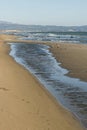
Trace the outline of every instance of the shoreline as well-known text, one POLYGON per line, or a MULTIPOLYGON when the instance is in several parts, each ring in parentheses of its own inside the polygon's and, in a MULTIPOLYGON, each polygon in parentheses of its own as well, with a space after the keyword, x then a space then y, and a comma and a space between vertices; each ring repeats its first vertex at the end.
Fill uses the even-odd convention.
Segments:
POLYGON ((47 92, 43 86, 37 81, 33 75, 32 75, 20 65, 15 62, 12 57, 11 57, 7 54, 9 50, 8 45, 2 43, 0 44, 1 48, 1 52, 3 57, 2 59, 1 70, 1 76, 0 74, 1 79, 3 82, 1 90, 1 97, 2 102, 1 106, 3 107, 1 113, 1 117, 0 121, 2 125, 1 129, 7 130, 12 129, 17 130, 24 130, 28 129, 35 130, 42 130, 43 128, 46 130, 54 130, 52 129, 59 130, 57 129, 66 130, 82 130, 80 122, 75 118, 73 114, 61 107, 54 99, 49 92, 47 92), (8 92, 6 94, 2 92, 4 91, 8 92), (7 103, 8 101, 9 105, 5 103, 7 103), (3 105, 3 101, 4 99, 4 103, 3 105), (5 76, 3 74, 4 72, 5 76), (2 114, 3 111, 4 114, 2 114), (5 124, 6 126, 3 125, 5 124), (10 127, 9 125, 10 123, 10 127))
POLYGON ((86 57, 87 53, 87 44, 79 44, 75 43, 59 42, 44 41, 40 41, 26 40, 22 40, 18 39, 18 37, 15 38, 17 39, 10 40, 6 40, 6 42, 22 43, 33 43, 31 44, 35 43, 48 45, 50 47, 49 49, 52 53, 54 57, 55 57, 57 61, 61 63, 60 66, 68 70, 69 72, 69 73, 65 75, 68 75, 70 77, 80 79, 82 81, 83 81, 87 82, 87 61, 86 63, 87 59, 86 57), (76 61, 76 65, 75 63, 76 61))
POLYGON ((7 41, 6 42, 22 43, 31 43, 48 45, 50 47, 49 49, 50 53, 51 51, 53 55, 60 64, 60 66, 64 68, 69 71, 67 75, 66 73, 67 76, 74 78, 76 78, 82 81, 87 82, 87 61, 86 63, 87 59, 86 57, 87 53, 87 45, 85 44, 65 43, 67 42, 63 43, 56 42, 52 43, 54 42, 39 41, 25 40, 19 40, 15 39, 17 40, 7 41))
MULTIPOLYGON (((30 73, 34 75, 37 80, 43 85, 44 85, 44 83, 46 83, 45 84, 44 88, 45 87, 47 91, 49 91, 52 95, 63 108, 71 112, 72 114, 73 112, 73 114, 77 119, 81 121, 82 125, 83 123, 85 127, 87 127, 86 123, 86 119, 85 118, 81 118, 81 114, 80 116, 78 112, 80 109, 82 108, 77 108, 76 106, 77 111, 78 109, 77 113, 76 110, 75 112, 72 106, 71 107, 67 105, 71 105, 69 104, 66 105, 63 101, 63 100, 59 99, 61 98, 59 97, 58 96, 55 89, 51 90, 51 86, 52 87, 50 83, 50 88, 49 87, 48 83, 47 85, 46 82, 43 82, 43 81, 44 77, 42 75, 43 78, 40 78, 39 76, 39 79, 37 74, 35 74, 35 70, 33 70, 27 67, 29 66, 26 66, 26 62, 25 61, 25 65, 19 60, 21 59, 17 60, 19 59, 13 54, 11 56, 15 59, 17 63, 24 66, 24 68, 26 68, 30 73)), ((72 79, 74 83, 74 85, 80 87, 78 86, 84 87, 85 86, 86 88, 87 84, 86 82, 83 82, 77 79, 73 78, 70 78, 68 75, 68 79, 66 75, 65 73, 66 80, 67 82, 64 83, 66 84, 68 81, 68 80, 72 83, 72 79)), ((65 93, 67 90, 67 94, 68 92, 67 86, 65 84, 64 86, 66 86, 64 89, 65 93)), ((53 54, 49 51, 49 47, 47 47, 48 53, 52 55, 53 54)), ((77 100, 77 104, 75 105, 78 105, 79 100, 78 96, 79 98, 79 94, 76 95, 78 95, 77 100)), ((75 103, 73 102, 75 98, 71 97, 74 98, 69 102, 73 103, 71 102, 75 103)), ((12 46, 11 44, 11 49, 14 44, 15 47, 15 43, 14 42, 12 46)), ((43 59, 42 63, 43 64, 44 64, 43 61, 45 61, 45 59, 43 59)), ((45 66, 45 67, 49 69, 48 66, 45 66)), ((15 48, 14 46, 12 50, 14 51, 14 47, 15 48)), ((82 103, 84 100, 81 99, 82 103)), ((43 49, 44 47, 46 45, 43 45, 43 49)), ((63 86, 63 83, 62 86, 60 87, 64 87, 63 86)), ((35 59, 38 59, 38 55, 37 58, 35 59)), ((55 58, 54 59, 56 58, 53 56, 51 56, 55 58)), ((36 64, 38 64, 37 61, 36 64)), ((23 45, 25 44, 24 42, 23 45)), ((20 51, 19 54, 20 56, 20 51)), ((31 51, 30 54, 31 56, 31 51)), ((62 69, 61 66, 60 68, 62 69)), ((59 77, 58 80, 60 79, 59 77)), ((61 79, 60 81, 62 82, 61 79)), ((55 80, 54 83, 55 85, 55 80)), ((66 97, 68 96, 63 96, 66 97)), ((33 61, 34 63, 34 60, 33 61)), ((32 64, 32 61, 31 62, 32 64)), ((33 64, 32 65, 33 67, 33 64)), ((52 65, 51 66, 52 68, 52 65)), ((42 72, 43 74, 43 71, 42 72)), ((55 73, 54 74, 55 76, 55 73)), ((62 77, 61 78, 62 80, 62 77)), ((73 89, 73 86, 72 87, 73 89)))

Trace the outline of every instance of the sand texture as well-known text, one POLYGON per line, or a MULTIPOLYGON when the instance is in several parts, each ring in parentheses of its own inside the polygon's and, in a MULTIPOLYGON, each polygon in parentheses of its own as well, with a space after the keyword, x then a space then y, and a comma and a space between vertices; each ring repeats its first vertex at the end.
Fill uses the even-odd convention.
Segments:
POLYGON ((60 43, 62 44, 57 44, 59 45, 55 44, 53 45, 50 50, 52 51, 54 56, 55 56, 59 63, 60 61, 61 65, 61 66, 69 70, 69 74, 68 75, 72 77, 79 78, 80 80, 87 81, 87 45, 85 44, 75 44, 67 43, 69 44, 65 43, 60 43))

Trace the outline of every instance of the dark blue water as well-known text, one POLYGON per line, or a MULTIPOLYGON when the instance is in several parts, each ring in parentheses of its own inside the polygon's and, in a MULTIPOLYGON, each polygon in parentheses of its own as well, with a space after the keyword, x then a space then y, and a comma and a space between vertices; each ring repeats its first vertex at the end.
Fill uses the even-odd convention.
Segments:
POLYGON ((69 77, 64 74, 68 74, 68 70, 64 69, 65 68, 60 67, 60 65, 49 51, 49 47, 45 45, 35 44, 15 43, 11 43, 11 50, 10 54, 16 61, 17 62, 22 65, 37 77, 38 79, 53 96, 65 107, 73 112, 86 127, 87 127, 87 82, 83 82, 78 79, 72 78, 69 77))

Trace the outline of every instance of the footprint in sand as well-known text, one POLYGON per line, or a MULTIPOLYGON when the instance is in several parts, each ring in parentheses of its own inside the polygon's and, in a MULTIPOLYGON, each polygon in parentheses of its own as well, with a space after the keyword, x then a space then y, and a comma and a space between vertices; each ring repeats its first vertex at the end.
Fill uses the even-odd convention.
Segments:
POLYGON ((0 87, 0 90, 7 91, 9 90, 6 88, 0 87))
POLYGON ((27 103, 31 103, 29 101, 25 101, 25 99, 23 99, 21 100, 27 103))

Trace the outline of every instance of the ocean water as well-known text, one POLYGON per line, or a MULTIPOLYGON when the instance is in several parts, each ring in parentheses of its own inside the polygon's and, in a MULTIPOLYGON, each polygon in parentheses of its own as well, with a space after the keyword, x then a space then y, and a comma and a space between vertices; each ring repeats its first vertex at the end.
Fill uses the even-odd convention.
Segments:
POLYGON ((87 32, 36 32, 22 31, 23 32, 19 32, 13 33, 18 36, 22 36, 22 39, 26 40, 30 40, 45 41, 60 42, 67 42, 78 43, 78 44, 82 43, 87 44, 87 32))
MULTIPOLYGON (((55 98, 66 108, 75 114, 78 118, 84 125, 86 128, 87 126, 87 82, 80 81, 80 80, 75 78, 71 78, 65 75, 65 74, 69 73, 67 72, 69 71, 64 68, 60 67, 60 63, 57 62, 55 58, 49 50, 49 47, 45 45, 37 44, 16 43, 15 43, 10 43, 11 47, 11 50, 10 55, 14 58, 16 62, 22 65, 34 75, 55 98)), ((50 33, 49 36, 50 37, 56 37, 54 34, 50 33)), ((28 39, 24 33, 23 39, 24 38, 28 39)))

